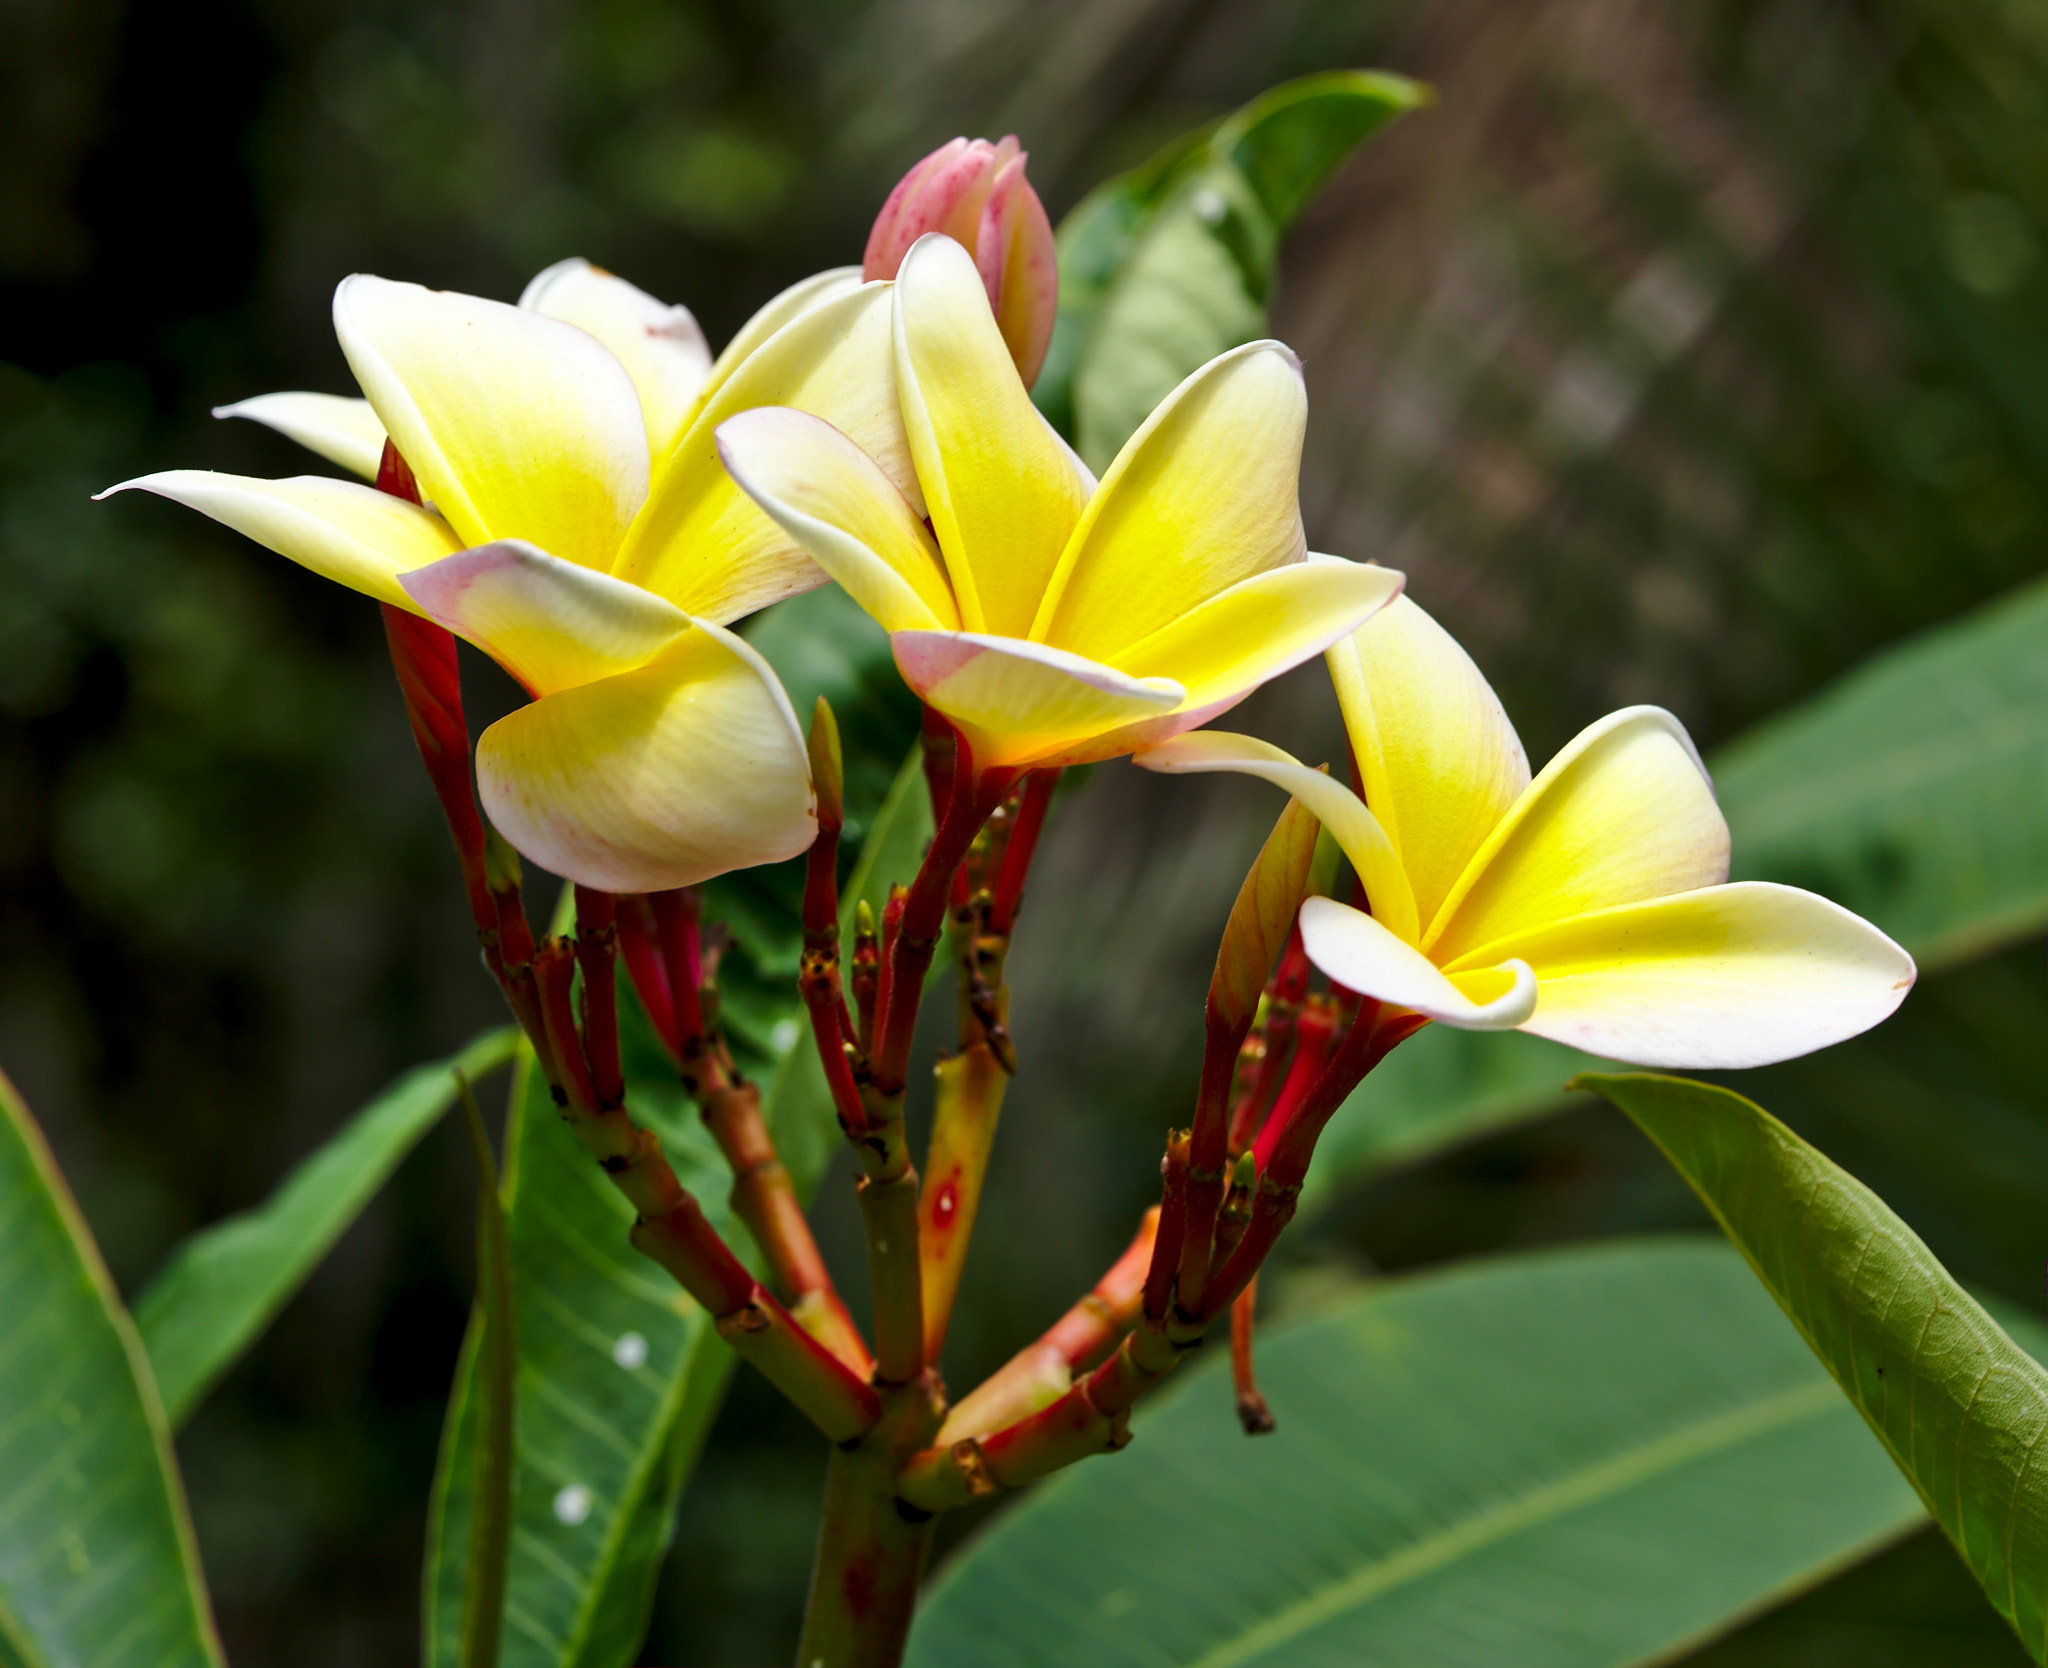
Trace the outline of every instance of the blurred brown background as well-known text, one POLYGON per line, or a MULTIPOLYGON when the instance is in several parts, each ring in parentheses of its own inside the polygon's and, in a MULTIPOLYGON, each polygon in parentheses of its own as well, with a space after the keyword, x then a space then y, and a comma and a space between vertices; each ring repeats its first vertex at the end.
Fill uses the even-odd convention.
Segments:
MULTIPOLYGON (((183 1233, 250 1202, 384 1080, 497 1018, 367 604, 168 504, 86 497, 120 478, 175 464, 279 475, 311 467, 281 439, 206 411, 259 390, 349 387, 326 317, 333 282, 358 269, 511 299, 540 265, 579 252, 696 311, 716 343, 781 283, 858 256, 872 210, 908 163, 953 133, 1020 133, 1054 220, 1093 182, 1282 77, 1340 64, 1392 68, 1434 83, 1441 100, 1363 153, 1292 236, 1273 328, 1304 355, 1314 405, 1302 497, 1314 546, 1399 566, 1497 681, 1536 759, 1616 704, 1668 704, 1709 748, 1895 638, 2042 571, 2048 473, 2048 11, 2019 0, 1665 0, 981 0, 718 4, 671 1, 0 0, 0 1058, 41 1115, 121 1283, 131 1292, 183 1233)), ((1158 1135, 1186 1100, 1213 935, 1274 804, 1249 783, 1156 781, 1119 764, 1062 803, 1013 968, 1023 1065, 948 1370, 963 1383, 1044 1324, 1114 1253, 1155 1184, 1158 1135)), ((244 1668, 411 1660, 425 1490, 470 1286, 469 1160, 450 1129, 432 1138, 180 1442, 230 1652, 244 1668)), ((1814 1097, 1805 1117, 1966 1275, 2034 1302, 2048 1168, 2037 947, 1928 983, 1921 1008, 2005 1019, 1978 1037, 1939 1135, 1814 1097)), ((1578 1110, 1380 1184, 1294 1237, 1298 1277, 1699 1219, 1677 1183, 1613 1115, 1578 1110)), ((646 1660, 747 1662, 781 1654, 800 1602, 822 1455, 742 1376, 688 1497, 646 1660)), ((1716 1649, 1714 1662, 1989 1662, 2005 1647, 1938 1544, 1918 1544, 1716 1649)), ((1335 706, 1314 667, 1259 696, 1239 724, 1314 756, 1335 746, 1335 706)), ((829 1185, 822 1215, 843 1259, 856 1243, 845 1192, 829 1185)), ((479 722, 505 694, 479 675, 479 722)))

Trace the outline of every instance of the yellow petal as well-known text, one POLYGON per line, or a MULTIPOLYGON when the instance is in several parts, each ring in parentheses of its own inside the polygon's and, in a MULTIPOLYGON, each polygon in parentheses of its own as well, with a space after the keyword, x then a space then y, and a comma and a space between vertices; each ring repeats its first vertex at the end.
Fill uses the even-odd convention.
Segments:
POLYGON ((755 312, 743 325, 717 357, 699 397, 700 407, 748 356, 791 321, 813 307, 852 293, 863 285, 860 266, 845 266, 823 270, 784 289, 755 312))
POLYGON ((314 572, 364 594, 416 614, 422 612, 399 584, 399 574, 445 558, 462 544, 440 515, 360 484, 323 477, 298 477, 275 481, 183 469, 144 476, 107 489, 99 498, 130 489, 147 490, 194 508, 314 572))
POLYGON ((480 798, 493 824, 529 859, 561 877, 612 892, 653 891, 694 884, 726 871, 788 858, 809 847, 816 830, 803 736, 783 689, 758 654, 729 632, 699 624, 638 669, 547 696, 492 725, 479 740, 476 763, 480 798))
POLYGON ((551 556, 524 541, 499 541, 462 552, 400 577, 405 591, 427 615, 490 654, 532 693, 540 696, 625 671, 639 665, 691 627, 692 621, 673 605, 634 586, 551 556))
POLYGON ((957 629, 959 621, 936 546, 923 523, 870 457, 824 420, 784 407, 759 407, 728 419, 717 431, 718 448, 729 474, 884 630, 957 629))
POLYGON ((948 567, 963 621, 970 629, 1015 638, 1025 637, 1057 560, 1083 509, 1084 495, 1068 454, 1032 405, 993 315, 973 258, 951 238, 929 233, 912 246, 896 279, 895 336, 903 421, 932 524, 948 567))
POLYGON ((581 565, 608 571, 621 538, 646 496, 649 466, 646 434, 634 386, 616 357, 585 331, 506 304, 359 275, 343 280, 333 301, 336 331, 360 386, 429 497, 469 546, 500 538, 523 538, 581 565))
POLYGON ((1535 970, 1539 992, 1536 1012, 1523 1029, 1593 1053, 1640 1065, 1689 1069, 1741 1069, 1795 1057, 1855 1036, 1889 1016, 1905 997, 1917 972, 1908 954, 1869 923, 1815 894, 1771 883, 1749 882, 1711 887, 1579 916, 1495 941, 1474 951, 1473 961, 1505 956, 1524 957, 1535 970))
POLYGON ((1307 400, 1297 357, 1278 342, 1256 342, 1230 351, 1197 370, 1160 404, 1114 459, 1065 550, 1031 626, 1031 637, 1106 661, 1242 580, 1301 559, 1306 549, 1298 507, 1298 475, 1307 400))
POLYGON ((283 392, 257 396, 211 410, 216 418, 244 418, 264 424, 341 467, 374 482, 385 442, 384 430, 367 400, 307 392, 283 392))
POLYGON ((1462 648, 1421 608, 1405 597, 1370 619, 1357 633, 1331 650, 1328 660, 1368 801, 1402 858, 1425 930, 1470 859, 1530 784, 1527 757, 1496 695, 1462 648))
POLYGON ((1586 912, 1696 889, 1726 880, 1729 858, 1729 837, 1704 769, 1678 721, 1660 708, 1623 709, 1587 728, 1549 763, 1473 857, 1448 896, 1421 948, 1446 967, 1476 946, 1586 912))
POLYGON ((1526 962, 1516 960, 1453 980, 1372 916, 1324 896, 1305 899, 1299 917, 1305 953, 1333 983, 1461 1029, 1504 1030, 1523 1025, 1538 1005, 1537 978, 1526 962))
POLYGON ((638 394, 652 458, 662 456, 681 433, 709 377, 712 360, 703 333, 687 307, 664 304, 624 280, 576 256, 547 267, 530 282, 521 296, 519 306, 576 326, 597 338, 623 364, 638 394))
POLYGON ((967 733, 977 766, 1073 764, 1107 756, 1086 747, 1090 739, 1143 717, 1170 711, 1182 703, 1182 690, 1166 680, 1137 680, 1098 664, 1021 640, 965 632, 912 630, 896 633, 890 638, 897 665, 913 691, 967 733))
POLYGON ((1412 895, 1396 854, 1374 816, 1350 790, 1323 771, 1312 770, 1282 750, 1255 738, 1226 732, 1204 731, 1183 735, 1134 755, 1134 762, 1146 768, 1173 774, 1229 771, 1268 780, 1301 801, 1331 833, 1365 886, 1374 916, 1404 943, 1413 944, 1418 936, 1412 895))
POLYGON ((691 616, 724 622, 822 584, 825 577, 792 537, 747 498, 727 473, 717 453, 716 430, 733 415, 760 406, 789 406, 826 420, 870 456, 922 515, 895 394, 888 285, 875 283, 810 306, 750 355, 701 407, 682 438, 661 463, 646 507, 628 535, 613 573, 669 598, 691 616))
POLYGON ((1308 560, 1254 575, 1232 586, 1113 657, 1109 663, 1136 676, 1169 676, 1186 687, 1190 704, 1238 697, 1323 651, 1395 599, 1405 579, 1399 571, 1325 556, 1311 556, 1308 560))

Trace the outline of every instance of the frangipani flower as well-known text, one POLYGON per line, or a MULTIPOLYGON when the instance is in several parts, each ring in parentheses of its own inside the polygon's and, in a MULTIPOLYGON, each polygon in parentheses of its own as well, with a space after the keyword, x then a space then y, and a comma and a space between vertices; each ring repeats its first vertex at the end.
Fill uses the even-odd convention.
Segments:
POLYGON ((494 656, 536 699, 486 730, 477 747, 477 780, 487 815, 520 851, 558 874, 611 891, 657 890, 797 853, 812 840, 815 824, 803 733, 771 668, 725 624, 825 579, 796 545, 731 485, 714 452, 716 425, 751 404, 798 405, 857 437, 889 479, 917 494, 894 392, 889 290, 847 269, 819 275, 770 302, 714 364, 692 317, 579 260, 542 272, 518 307, 361 275, 343 281, 334 299, 336 331, 366 400, 279 393, 222 409, 267 423, 356 472, 374 476, 388 438, 416 477, 424 507, 355 483, 314 476, 272 481, 180 469, 125 482, 186 503, 317 572, 385 603, 435 620, 494 656))
POLYGON ((908 250, 926 233, 943 232, 972 252, 999 328, 1026 387, 1035 382, 1049 346, 1057 313, 1059 278, 1054 234, 1041 202, 1025 176, 1027 157, 1012 134, 996 144, 957 137, 918 162, 894 188, 873 225, 861 269, 866 279, 894 279, 908 250))
POLYGON ((1337 984, 1459 1028, 1517 1028, 1632 1064, 1693 1068, 1748 1068, 1805 1054, 1863 1032, 1895 1011, 1916 977, 1911 957, 1869 923, 1816 894, 1767 882, 1726 883, 1731 842, 1705 770, 1678 720, 1657 707, 1628 707, 1586 728, 1536 778, 1497 698, 1463 650, 1419 607, 1403 597, 1329 653, 1365 799, 1264 742, 1223 732, 1184 736, 1138 756, 1136 763, 1167 772, 1236 771, 1263 777, 1295 795, 1330 828, 1363 882, 1372 912, 1312 897, 1299 915, 1307 955, 1337 984))
POLYGON ((1306 554, 1296 489, 1306 403, 1297 359, 1280 343, 1256 342, 1213 359, 1171 394, 1125 446, 1098 485, 1033 408, 996 328, 974 262, 953 239, 931 234, 909 251, 894 287, 894 345, 904 426, 931 525, 857 440, 816 416, 764 407, 724 421, 717 438, 730 473, 890 634, 897 664, 910 686, 967 737, 977 769, 1062 765, 1112 757, 1206 722, 1273 677, 1328 647, 1399 592, 1402 575, 1380 567, 1306 554))

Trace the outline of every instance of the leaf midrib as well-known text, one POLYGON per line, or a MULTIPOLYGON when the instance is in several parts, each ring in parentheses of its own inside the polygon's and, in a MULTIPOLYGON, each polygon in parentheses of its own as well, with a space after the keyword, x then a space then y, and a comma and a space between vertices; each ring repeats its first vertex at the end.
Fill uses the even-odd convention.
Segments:
POLYGON ((1185 1668, 1236 1668, 1397 1587, 1419 1579, 1478 1549, 1714 1452, 1839 1408, 1842 1396, 1832 1378, 1823 1378, 1680 1428, 1556 1482, 1508 1500, 1309 1594, 1189 1663, 1185 1668))

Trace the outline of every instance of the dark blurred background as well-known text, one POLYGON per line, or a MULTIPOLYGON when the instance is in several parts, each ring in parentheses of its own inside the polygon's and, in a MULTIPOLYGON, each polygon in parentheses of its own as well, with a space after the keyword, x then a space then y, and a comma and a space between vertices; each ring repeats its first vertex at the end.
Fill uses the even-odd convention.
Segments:
MULTIPOLYGON (((498 1018, 368 604, 169 504, 90 492, 174 464, 276 475, 317 467, 272 434, 208 419, 211 405, 276 388, 350 389, 327 319, 332 284, 358 269, 511 299, 539 266, 579 252, 696 311, 715 344, 783 282, 858 257, 872 210, 907 164, 952 133, 1021 134, 1054 220, 1094 181, 1284 76, 1341 64, 1393 68, 1435 83, 1441 101, 1364 152, 1291 237, 1274 325, 1307 361, 1313 421, 1302 495, 1314 546, 1396 565, 1495 678, 1539 761, 1588 719, 1627 701, 1670 705, 1708 748, 1891 641, 2041 572, 2048 521, 2048 11, 2027 0, 1113 0, 693 3, 689 0, 0 0, 0 1058, 41 1116, 121 1285, 131 1293, 183 1233, 252 1201, 386 1079, 498 1018)), ((1013 965, 1023 1061, 947 1370, 964 1384, 1044 1325, 1114 1254, 1155 1185, 1159 1133, 1185 1106, 1213 937, 1274 804, 1246 783, 1159 781, 1113 765, 1061 805, 1013 965)), ((412 1660, 425 1493, 471 1284, 469 1159, 450 1129, 431 1138, 179 1443, 230 1654, 242 1668, 412 1660)), ((1890 1196, 1967 1277, 2038 1300, 2038 1202, 2048 1191, 2047 1013, 2036 945, 1923 984, 1915 1030, 1785 1086, 1797 1123, 1890 1196), (1945 1117, 1862 1114, 1901 1067, 1886 1047, 1962 1075, 1945 1117)), ((1581 1108, 1375 1184, 1294 1235, 1295 1283, 1597 1233, 1700 1224, 1687 1195, 1617 1116, 1581 1108)), ((647 1661, 779 1659, 795 1629, 823 1460, 810 1436, 743 1375, 687 1496, 647 1661)), ((2008 1647, 1940 1545, 1924 1539, 1714 1649, 1713 1662, 1995 1662, 2008 1647)), ((1241 724, 1318 757, 1336 744, 1334 703, 1312 667, 1260 696, 1241 724)), ((858 1268, 850 1201, 830 1182, 820 1212, 843 1269, 858 1268)))

